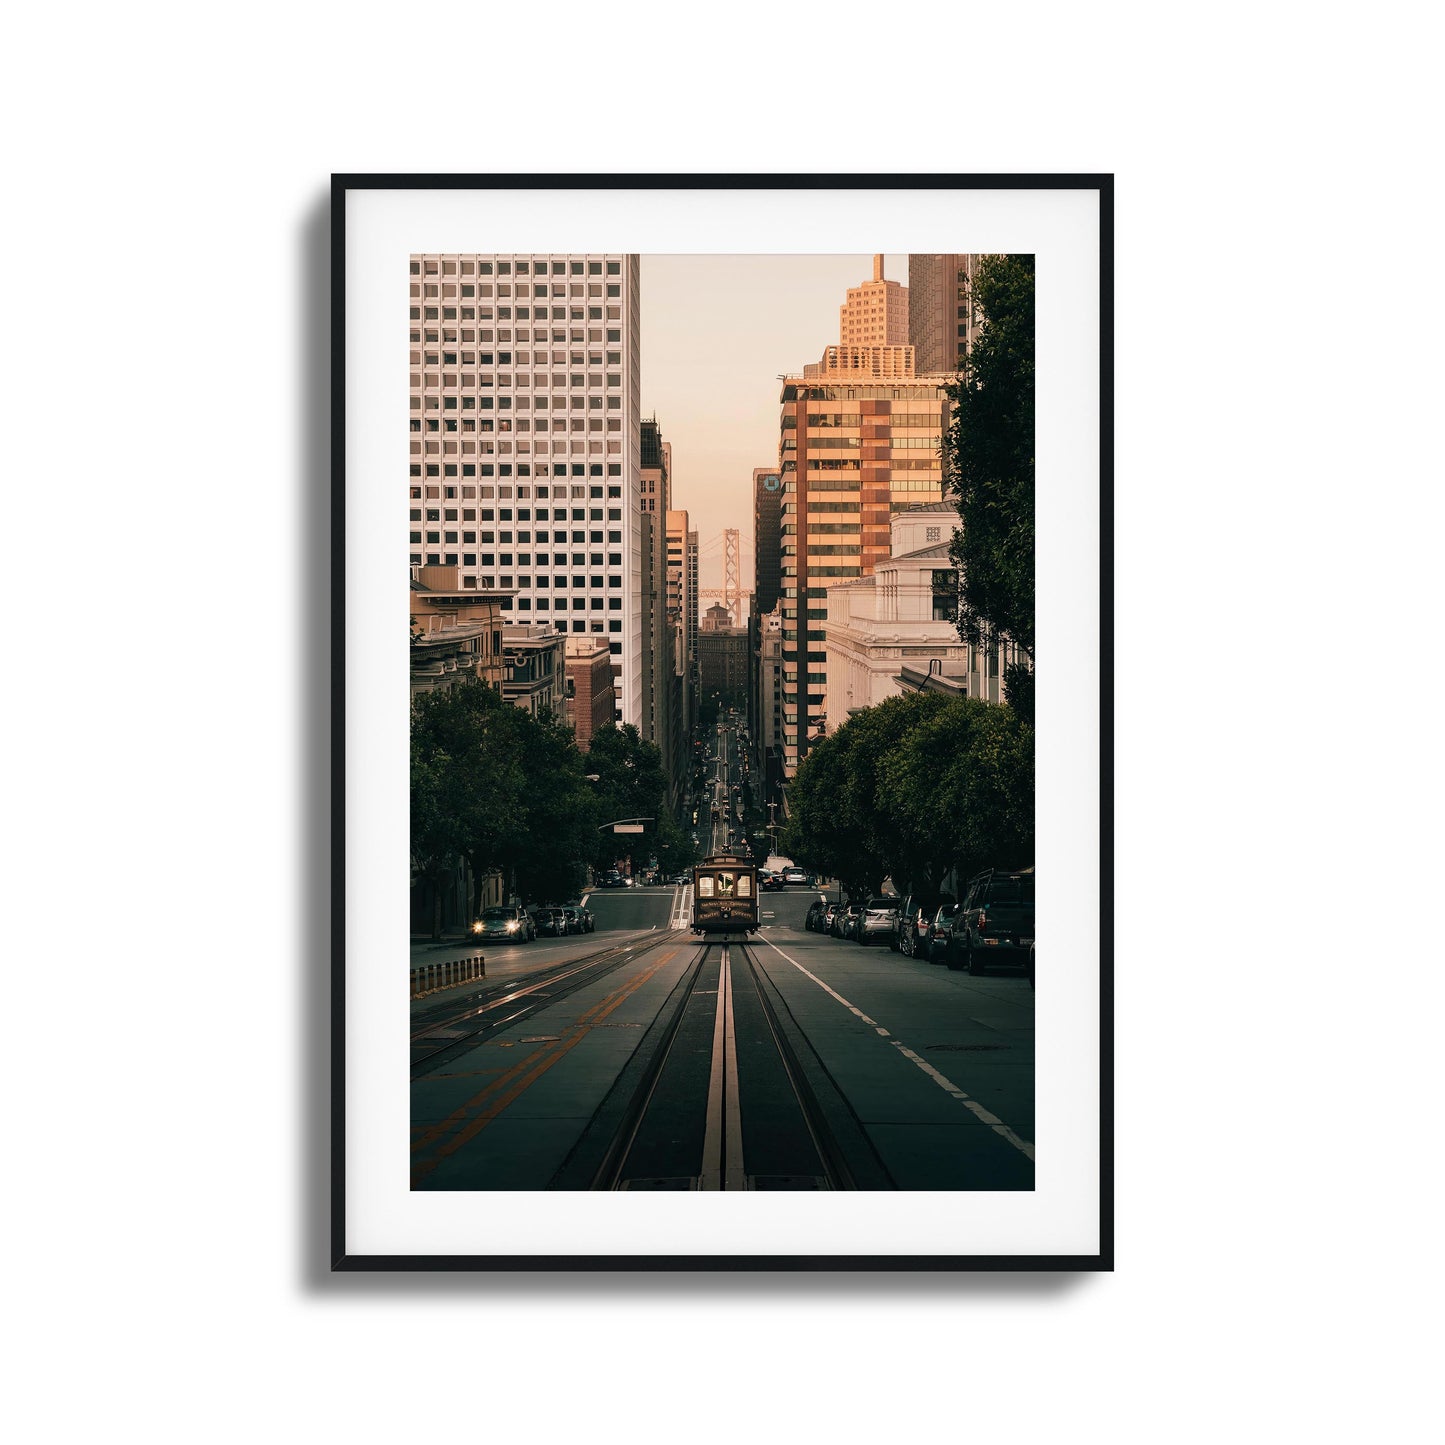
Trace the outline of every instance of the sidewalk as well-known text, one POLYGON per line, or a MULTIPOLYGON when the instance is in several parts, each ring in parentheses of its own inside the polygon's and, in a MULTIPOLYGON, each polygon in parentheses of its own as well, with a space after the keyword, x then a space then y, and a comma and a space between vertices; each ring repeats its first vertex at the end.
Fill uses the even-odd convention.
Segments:
POLYGON ((440 940, 434 941, 428 937, 412 936, 410 943, 410 956, 413 964, 447 961, 443 951, 449 951, 459 956, 483 951, 481 939, 459 933, 455 934, 444 934, 440 940))

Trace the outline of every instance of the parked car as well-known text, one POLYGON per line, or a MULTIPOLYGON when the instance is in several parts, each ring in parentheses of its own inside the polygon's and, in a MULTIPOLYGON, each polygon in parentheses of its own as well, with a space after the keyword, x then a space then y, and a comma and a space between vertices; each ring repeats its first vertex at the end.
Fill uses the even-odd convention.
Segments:
POLYGON ((770 891, 775 892, 784 891, 786 886, 782 874, 778 872, 766 870, 760 870, 759 877, 759 891, 770 891))
POLYGON ((514 906, 495 906, 484 909, 481 915, 472 925, 471 931, 474 937, 482 941, 512 942, 517 943, 530 941, 536 937, 536 929, 530 916, 524 909, 514 906))
POLYGON ((1035 945, 1031 942, 1028 950, 1027 975, 1031 989, 1035 988, 1035 973, 1034 969, 1035 961, 1035 945))
POLYGON ((565 937, 568 931, 566 917, 561 908, 551 907, 543 907, 534 911, 533 915, 537 934, 555 937, 565 937))
POLYGON ((881 895, 870 900, 860 914, 856 934, 856 941, 865 946, 871 942, 882 941, 893 947, 896 943, 897 920, 902 901, 897 895, 881 895))
POLYGON ((580 911, 577 907, 564 905, 561 910, 566 922, 566 930, 568 934, 579 934, 585 932, 585 925, 580 915, 580 911))
POLYGON ((825 905, 824 913, 819 923, 818 931, 828 935, 833 935, 833 926, 841 905, 834 901, 827 901, 825 905))
POLYGON ((784 870, 784 884, 791 885, 805 886, 808 882, 808 876, 805 869, 794 867, 784 870))
POLYGON ((828 905, 822 900, 815 900, 809 907, 805 920, 805 930, 810 931, 820 931, 823 919, 826 913, 828 905))
POLYGON ((1034 941, 1034 870, 1012 870, 990 869, 970 879, 947 959, 950 969, 966 968, 971 975, 979 975, 991 964, 1015 967, 1027 966, 1029 951, 1034 941))
POLYGON ((955 900, 944 895, 914 893, 904 897, 897 919, 897 947, 906 957, 927 959, 929 955, 928 946, 934 916, 941 904, 955 900))
POLYGON ((929 931, 926 956, 928 963, 947 962, 947 946, 952 934, 959 905, 949 903, 941 905, 936 911, 929 931))
POLYGON ((859 930, 865 907, 863 903, 850 903, 843 913, 839 936, 846 940, 850 939, 857 941, 859 937, 859 930))
POLYGON ((595 931, 595 919, 590 910, 583 905, 582 900, 579 898, 570 900, 562 906, 567 910, 575 910, 582 925, 580 932, 588 932, 595 931))

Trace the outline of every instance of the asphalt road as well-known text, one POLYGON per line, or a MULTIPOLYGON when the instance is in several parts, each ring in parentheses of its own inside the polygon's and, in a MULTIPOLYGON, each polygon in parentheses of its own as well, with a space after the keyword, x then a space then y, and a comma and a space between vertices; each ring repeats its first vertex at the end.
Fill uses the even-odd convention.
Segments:
POLYGON ((796 1074, 815 1092, 811 1107, 833 1122, 862 1188, 1028 1191, 1033 1187, 1033 993, 1026 980, 1011 974, 973 978, 891 952, 805 932, 801 924, 816 890, 763 894, 760 930, 721 972, 719 947, 704 951, 689 930, 675 927, 682 890, 636 888, 591 893, 597 933, 488 951, 485 987, 412 1003, 413 1028, 424 1060, 412 1083, 413 1187, 423 1189, 663 1188, 818 1188, 819 1163, 800 1162, 792 1176, 766 1160, 808 1159, 797 1125, 762 1128, 760 1110, 788 1119, 787 1079, 796 1074), (626 1125, 642 1153, 607 1186, 595 1183, 601 1143, 626 1125), (743 1117, 732 1146, 709 1173, 705 1140, 719 1137, 711 1122, 741 1108, 743 1117), (653 1098, 640 1121, 629 1113, 645 1082, 653 1098), (497 1022, 470 1034, 489 1006, 497 1022), (651 1177, 666 1166, 698 1177, 651 1177))

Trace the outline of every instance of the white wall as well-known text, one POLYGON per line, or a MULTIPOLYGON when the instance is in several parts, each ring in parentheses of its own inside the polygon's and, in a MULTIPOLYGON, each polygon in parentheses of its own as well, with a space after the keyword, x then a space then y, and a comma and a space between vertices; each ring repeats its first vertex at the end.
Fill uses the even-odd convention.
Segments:
MULTIPOLYGON (((330 1277, 324 1270, 326 1180, 328 171, 580 168, 731 172, 813 165, 817 147, 781 147, 775 55, 787 55, 793 120, 856 68, 858 31, 777 6, 670 12, 667 26, 634 25, 611 7, 575 8, 543 24, 529 8, 166 7, 20 7, 8 24, 7 377, 8 775, 7 1306, 17 1322, 7 1409, 16 1439, 390 1442, 444 1429, 540 1437, 729 1440, 758 1420, 805 1419, 817 1439, 1189 1442, 1419 1438, 1439 1412, 1429 1349, 1438 1201, 1430 1171, 1441 983, 1428 930, 1346 957, 1332 904, 1342 838, 1387 839, 1394 894, 1429 901, 1438 715, 1409 701, 1424 655, 1411 626, 1437 613, 1438 437, 1426 436, 1439 277, 1399 240, 1429 234, 1434 51, 1394 6, 1387 65, 1360 65, 1383 41, 1344 12, 1313 16, 1306 65, 1291 14, 1252 13, 1249 40, 1189 9, 1150 16, 1055 5, 1028 20, 1024 66, 969 65, 966 129, 928 121, 910 140, 910 170, 1119 171, 1117 595, 1122 637, 1148 672, 1120 667, 1117 842, 1130 926, 1118 939, 1118 1273, 1111 1276, 330 1277), (1372 787, 1348 786, 1362 742, 1360 710, 1320 708, 1320 683, 1345 647, 1400 683, 1372 787), (107 622, 83 672, 57 672, 32 601, 73 580, 107 622), (1201 883, 1268 827, 1269 888, 1232 902, 1231 937, 1197 926, 1201 883), (1245 719, 1200 701, 1200 659, 1262 629, 1271 642, 1233 650, 1245 719), (190 672, 184 695, 147 684, 161 640, 174 656, 225 660, 190 672), (1337 607, 1341 587, 1388 604, 1395 626, 1363 634, 1379 607, 1337 607), (182 610, 171 595, 200 569, 213 586, 182 610), (456 61, 455 94, 426 80, 438 59, 456 61)), ((1016 54, 1013 13, 945 6, 905 21, 940 56, 1016 54)), ((893 173, 907 119, 850 128, 841 167, 893 173)), ((906 249, 908 204, 849 207, 854 249, 906 249)), ((788 233, 759 224, 743 249, 791 246, 788 233)))

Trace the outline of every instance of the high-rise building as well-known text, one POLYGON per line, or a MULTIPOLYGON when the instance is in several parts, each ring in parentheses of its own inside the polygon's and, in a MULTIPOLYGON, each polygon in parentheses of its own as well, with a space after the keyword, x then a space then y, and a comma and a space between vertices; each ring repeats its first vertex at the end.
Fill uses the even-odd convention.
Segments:
POLYGON ((764 802, 780 803, 783 778, 784 741, 783 674, 783 630, 780 610, 776 609, 759 618, 756 638, 758 654, 756 718, 752 725, 755 744, 761 759, 764 782, 764 802))
POLYGON ((909 323, 909 290, 898 283, 884 279, 884 256, 874 255, 872 280, 848 289, 846 302, 840 309, 840 342, 843 346, 884 347, 907 344, 909 323))
POLYGON ((514 594, 503 607, 511 623, 605 639, 612 661, 619 722, 642 723, 643 573, 640 479, 639 257, 619 254, 546 255, 426 253, 410 257, 410 533, 412 566, 455 566, 463 589, 514 594))
POLYGON ((667 574, 668 614, 674 625, 674 669, 682 680, 682 701, 681 720, 682 730, 689 735, 696 721, 696 699, 692 664, 696 649, 691 641, 689 619, 695 609, 695 574, 691 574, 688 565, 688 512, 681 510, 671 510, 666 513, 667 537, 667 574))
POLYGON ((675 668, 677 618, 673 614, 670 584, 668 516, 671 496, 671 445, 663 441, 655 418, 641 422, 640 485, 643 567, 643 627, 642 738, 659 747, 673 807, 678 803, 686 762, 682 748, 681 687, 675 668))
POLYGON ((688 601, 685 622, 688 640, 689 676, 695 698, 699 685, 698 665, 699 595, 699 533, 695 530, 689 530, 686 535, 686 563, 688 575, 688 601))
POLYGON ((921 372, 958 372, 972 344, 981 318, 972 301, 971 287, 978 263, 984 259, 982 254, 909 254, 908 321, 908 340, 914 349, 916 368, 921 372))
POLYGON ((656 418, 642 421, 640 429, 640 493, 642 510, 665 515, 670 506, 670 470, 671 444, 663 441, 656 418))
POLYGON ((814 738, 846 720, 826 715, 826 589, 843 578, 868 576, 890 553, 890 523, 894 512, 943 499, 943 483, 939 451, 948 404, 944 388, 953 377, 939 374, 880 380, 865 368, 857 372, 838 371, 826 377, 787 377, 781 391, 780 473, 783 479, 782 534, 782 625, 784 767, 790 777, 814 738))
POLYGON ((754 502, 754 562, 755 572, 750 614, 755 617, 770 612, 776 604, 780 585, 782 522, 782 479, 778 466, 773 466, 753 470, 754 502))

